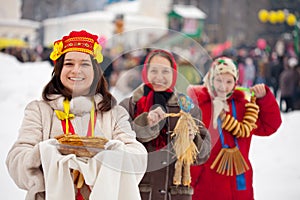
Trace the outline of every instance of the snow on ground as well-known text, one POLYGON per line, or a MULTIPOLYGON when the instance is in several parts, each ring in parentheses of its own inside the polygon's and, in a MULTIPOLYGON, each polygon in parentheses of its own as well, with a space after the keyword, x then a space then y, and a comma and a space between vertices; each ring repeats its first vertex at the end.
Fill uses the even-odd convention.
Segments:
MULTIPOLYGON (((299 190, 300 182, 300 158, 298 154, 300 151, 300 130, 299 132, 300 110, 286 114, 282 114, 283 122, 277 133, 269 137, 253 137, 250 155, 254 170, 254 191, 256 200, 280 200, 284 199, 291 200, 300 200, 300 194, 299 190)), ((4 199, 16 200, 25 199, 26 192, 16 186, 7 171, 5 160, 8 152, 17 137, 19 128, 22 121, 25 106, 32 100, 36 99, 40 99, 42 90, 45 84, 50 80, 52 69, 48 62, 24 63, 20 63, 13 57, 0 53, 1 72, 0 75, 0 112, 1 125, 0 136, 0 147, 2 150, 0 156, 0 169, 1 175, 0 184, 1 198, 4 199)))

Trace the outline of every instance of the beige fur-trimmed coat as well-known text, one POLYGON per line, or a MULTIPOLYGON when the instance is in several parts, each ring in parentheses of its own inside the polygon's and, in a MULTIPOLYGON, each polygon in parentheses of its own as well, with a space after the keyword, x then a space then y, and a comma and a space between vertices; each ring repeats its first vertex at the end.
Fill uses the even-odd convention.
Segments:
MULTIPOLYGON (((40 156, 39 146, 38 144, 43 141, 54 137, 63 133, 61 122, 54 112, 54 108, 63 111, 63 103, 64 97, 56 95, 55 100, 48 102, 41 100, 36 100, 29 103, 25 109, 23 121, 19 131, 19 135, 16 141, 11 148, 7 156, 6 163, 10 175, 18 187, 27 191, 26 200, 38 200, 45 199, 45 189, 43 173, 40 156)), ((129 116, 125 109, 120 106, 116 106, 107 112, 101 114, 97 107, 97 120, 95 126, 95 136, 103 136, 109 139, 122 140, 125 144, 125 148, 127 152, 146 154, 144 146, 136 140, 136 134, 131 128, 131 126, 128 120, 129 116)), ((76 134, 82 135, 86 135, 88 127, 88 123, 90 118, 90 111, 92 104, 91 98, 86 97, 74 97, 70 102, 70 113, 74 114, 75 118, 71 120, 73 126, 76 134)), ((95 105, 97 105, 102 99, 102 95, 95 95, 94 97, 95 105)))

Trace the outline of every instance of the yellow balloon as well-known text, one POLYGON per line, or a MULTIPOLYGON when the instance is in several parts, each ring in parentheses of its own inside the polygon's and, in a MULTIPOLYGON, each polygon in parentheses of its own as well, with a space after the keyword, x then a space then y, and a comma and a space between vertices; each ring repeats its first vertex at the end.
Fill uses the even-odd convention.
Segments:
POLYGON ((261 9, 258 14, 258 17, 261 22, 266 23, 267 22, 269 18, 269 14, 267 10, 263 9, 261 9))
POLYGON ((277 23, 277 17, 278 19, 277 15, 277 12, 273 11, 270 11, 269 16, 269 22, 273 24, 277 23))
POLYGON ((279 23, 283 23, 285 20, 285 15, 284 11, 280 10, 278 10, 277 13, 277 20, 279 23))
POLYGON ((297 20, 295 15, 294 14, 290 14, 287 16, 287 20, 286 20, 289 26, 294 26, 295 25, 297 20))

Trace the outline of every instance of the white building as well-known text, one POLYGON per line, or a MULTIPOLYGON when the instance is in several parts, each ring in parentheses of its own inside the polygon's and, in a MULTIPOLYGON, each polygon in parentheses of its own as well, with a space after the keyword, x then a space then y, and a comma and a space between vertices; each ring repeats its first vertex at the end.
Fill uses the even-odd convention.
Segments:
POLYGON ((40 27, 40 23, 33 21, 20 19, 20 15, 21 1, 19 0, 12 0, 8 1, 4 0, 0 0, 0 4, 2 5, 0 8, 0 47, 4 47, 11 44, 13 45, 20 44, 21 41, 25 39, 29 42, 27 43, 33 44, 36 39, 37 35, 37 31, 40 27))
POLYGON ((47 46, 51 45, 54 41, 74 30, 80 30, 84 29, 92 33, 104 36, 108 41, 108 45, 116 45, 119 43, 123 43, 126 49, 136 48, 140 47, 141 48, 148 43, 158 38, 167 32, 167 13, 170 8, 170 0, 160 1, 162 0, 137 0, 135 1, 114 3, 108 6, 102 11, 97 11, 72 15, 64 17, 48 19, 43 21, 44 31, 44 45, 47 46), (121 13, 124 17, 124 32, 121 34, 114 34, 114 27, 115 29, 114 21, 115 17, 121 13))

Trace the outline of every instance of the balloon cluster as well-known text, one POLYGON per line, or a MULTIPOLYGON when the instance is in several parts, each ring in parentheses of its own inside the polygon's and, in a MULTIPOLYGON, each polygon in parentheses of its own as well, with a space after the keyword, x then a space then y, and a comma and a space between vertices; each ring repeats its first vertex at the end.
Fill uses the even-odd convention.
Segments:
POLYGON ((258 17, 261 22, 265 23, 270 22, 271 24, 282 23, 286 22, 289 26, 292 26, 296 25, 297 21, 297 19, 295 15, 285 10, 279 10, 275 11, 271 10, 272 11, 268 11, 265 9, 261 9, 258 13, 258 17))

